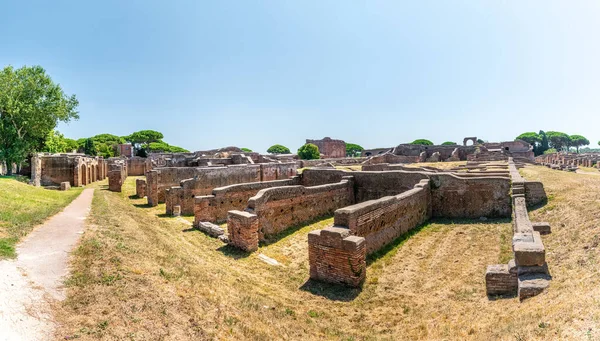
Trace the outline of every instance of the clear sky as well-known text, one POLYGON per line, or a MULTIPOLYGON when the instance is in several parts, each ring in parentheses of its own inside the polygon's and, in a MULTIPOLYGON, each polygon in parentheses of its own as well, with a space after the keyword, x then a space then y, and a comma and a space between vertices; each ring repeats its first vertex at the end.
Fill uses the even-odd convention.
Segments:
POLYGON ((438 143, 448 140, 461 143, 464 136, 474 136, 491 141, 511 140, 524 131, 555 130, 586 136, 595 148, 600 137, 600 1, 508 1, 496 0, 374 1, 323 0, 313 1, 202 1, 198 0, 150 1, 111 0, 95 1, 29 1, 5 0, 0 3, 0 65, 41 65, 66 91, 78 95, 81 119, 58 127, 67 137, 78 138, 106 132, 122 136, 143 128, 163 131, 166 142, 195 151, 232 145, 263 152, 274 143, 284 144, 294 151, 307 139, 329 136, 371 148, 392 146, 424 137, 438 143))

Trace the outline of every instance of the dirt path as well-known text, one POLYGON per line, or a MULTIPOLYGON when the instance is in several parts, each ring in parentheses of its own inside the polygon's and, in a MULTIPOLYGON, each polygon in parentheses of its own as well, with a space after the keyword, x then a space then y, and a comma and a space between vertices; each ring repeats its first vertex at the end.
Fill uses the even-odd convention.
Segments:
POLYGON ((54 327, 49 310, 49 300, 64 300, 65 294, 62 285, 63 278, 68 272, 68 260, 69 254, 79 239, 85 228, 84 222, 90 210, 93 196, 94 189, 85 189, 79 196, 60 213, 54 216, 27 236, 17 248, 17 259, 0 261, 0 332, 0 340, 45 340, 51 338, 54 327))

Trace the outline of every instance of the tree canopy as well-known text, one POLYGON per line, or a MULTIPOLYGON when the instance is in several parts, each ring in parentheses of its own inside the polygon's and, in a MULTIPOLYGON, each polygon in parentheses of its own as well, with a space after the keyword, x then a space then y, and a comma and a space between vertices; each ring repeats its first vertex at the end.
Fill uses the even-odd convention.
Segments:
POLYGON ((579 152, 579 147, 589 145, 590 143, 590 141, 586 138, 584 136, 578 135, 571 135, 569 136, 570 140, 570 146, 575 147, 577 151, 578 154, 579 152))
POLYGON ((284 146, 279 144, 275 144, 267 149, 267 153, 274 154, 289 154, 291 153, 290 149, 284 146))
POLYGON ((301 159, 306 160, 320 159, 320 153, 318 148, 319 147, 313 144, 309 143, 304 145, 298 149, 298 155, 301 159))
POLYGON ((45 152, 54 153, 64 153, 76 151, 79 147, 78 142, 72 139, 66 138, 58 131, 52 130, 48 135, 41 151, 45 152))
POLYGON ((361 152, 365 149, 363 147, 357 144, 350 143, 346 143, 346 156, 351 157, 352 157, 360 156, 361 152))
POLYGON ((418 145, 435 145, 430 140, 424 139, 418 139, 414 141, 409 144, 418 145))
POLYGON ((446 145, 448 146, 453 145, 457 145, 457 143, 449 141, 445 141, 447 142, 443 142, 442 145, 446 145))
POLYGON ((170 153, 176 153, 189 152, 189 151, 183 148, 176 146, 169 145, 168 143, 161 141, 157 141, 159 142, 152 142, 148 144, 147 151, 150 152, 157 153, 161 152, 170 153))
POLYGON ((549 130, 546 134, 551 147, 559 151, 563 149, 564 148, 568 148, 570 144, 570 136, 562 132, 550 131, 549 130))
MULTIPOLYGON (((42 67, 38 66, 29 67, 25 66, 18 69, 9 66, 0 71, 0 159, 10 164, 14 163, 19 164, 30 154, 36 151, 42 150, 49 135, 59 122, 65 122, 79 118, 77 108, 79 103, 74 95, 69 96, 64 93, 60 85, 54 83, 42 67)), ((8 168, 11 173, 11 167, 8 168)))
POLYGON ((247 148, 239 148, 244 152, 249 152, 247 153, 253 152, 251 149, 247 148))
POLYGON ((525 132, 518 136, 517 136, 515 140, 521 140, 526 142, 534 146, 537 144, 541 143, 542 139, 542 138, 538 133, 532 132, 525 132))

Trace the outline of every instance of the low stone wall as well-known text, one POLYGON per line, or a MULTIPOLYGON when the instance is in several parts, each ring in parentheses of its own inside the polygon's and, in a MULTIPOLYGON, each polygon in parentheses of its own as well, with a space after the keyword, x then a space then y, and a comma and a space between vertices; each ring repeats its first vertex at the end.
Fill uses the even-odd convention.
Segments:
MULTIPOLYGON (((275 164, 258 164, 236 165, 224 167, 210 167, 200 168, 178 167, 157 168, 153 170, 158 177, 156 186, 158 193, 154 194, 152 188, 148 186, 148 197, 157 197, 156 203, 163 202, 180 202, 183 214, 188 215, 194 214, 194 200, 195 196, 204 195, 210 195, 213 189, 234 184, 245 183, 259 182, 265 179, 273 180, 280 179, 285 179, 296 175, 296 168, 295 163, 277 163, 275 164), (177 186, 182 187, 184 192, 179 192, 181 197, 167 200, 167 189, 177 186)), ((149 199, 149 204, 153 200, 149 199)), ((173 195, 174 192, 169 192, 173 195)))
POLYGON ((350 230, 345 228, 333 227, 329 227, 324 229, 310 232, 308 236, 309 252, 310 278, 313 279, 331 283, 343 284, 354 287, 358 287, 364 282, 366 275, 366 243, 365 238, 350 235, 350 230))
POLYGON ((300 185, 300 178, 296 176, 290 179, 260 182, 237 184, 213 189, 212 194, 204 196, 195 196, 194 216, 195 216, 194 224, 197 225, 201 222, 221 222, 226 221, 228 212, 232 210, 243 210, 247 205, 248 200, 255 195, 262 189, 281 186, 285 186, 300 185))
POLYGON ((89 157, 82 154, 37 154, 32 156, 31 161, 31 183, 35 186, 57 186, 64 182, 69 182, 71 186, 84 186, 93 182, 104 179, 107 175, 106 162, 102 157, 89 157))
POLYGON ((512 209, 510 198, 510 179, 503 177, 488 177, 464 178, 448 173, 431 174, 432 217, 445 218, 464 218, 477 219, 481 217, 494 218, 501 218, 510 217, 512 209))
POLYGON ((414 188, 395 196, 389 196, 364 202, 336 210, 334 222, 334 226, 348 228, 353 235, 366 238, 367 254, 373 253, 396 239, 403 234, 427 221, 431 216, 431 196, 428 180, 422 180, 414 188))

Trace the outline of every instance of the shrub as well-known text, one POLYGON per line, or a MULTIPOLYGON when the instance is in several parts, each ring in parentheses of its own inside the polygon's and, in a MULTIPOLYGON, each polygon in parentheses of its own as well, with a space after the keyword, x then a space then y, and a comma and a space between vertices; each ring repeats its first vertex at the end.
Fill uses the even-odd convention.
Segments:
POLYGON ((418 145, 433 145, 433 142, 429 141, 431 140, 423 139, 418 139, 414 141, 409 144, 418 145))
POLYGON ((443 142, 442 145, 457 145, 457 143, 449 141, 445 141, 447 142, 443 142))
POLYGON ((239 148, 244 152, 249 152, 247 153, 253 152, 251 149, 247 148, 239 148))
POLYGON ((313 144, 309 143, 304 145, 298 149, 298 155, 301 159, 306 160, 320 159, 320 155, 318 147, 313 144))
POLYGON ((267 152, 271 154, 289 154, 291 153, 290 149, 284 146, 279 144, 275 144, 268 149, 267 152))

